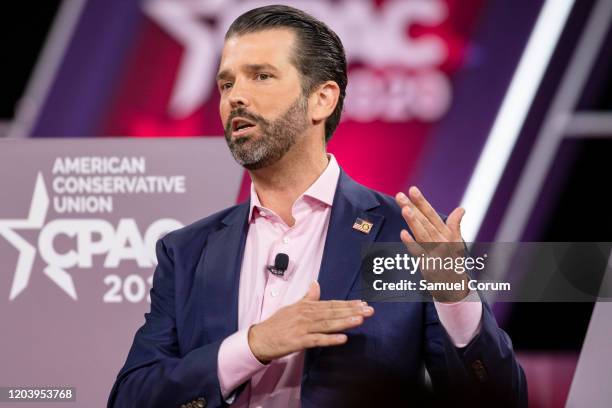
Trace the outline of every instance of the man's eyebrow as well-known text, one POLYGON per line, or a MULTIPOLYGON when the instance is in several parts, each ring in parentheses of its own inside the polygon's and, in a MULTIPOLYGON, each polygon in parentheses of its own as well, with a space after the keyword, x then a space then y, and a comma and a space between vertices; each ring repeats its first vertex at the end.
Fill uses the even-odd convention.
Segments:
POLYGON ((229 70, 226 69, 221 71, 217 74, 217 81, 219 81, 227 78, 231 76, 229 70))
MULTIPOLYGON (((273 65, 266 63, 261 64, 247 64, 242 66, 242 69, 249 72, 256 72, 264 70, 278 72, 278 69, 273 65)), ((233 76, 230 70, 224 69, 217 74, 217 81, 223 80, 233 76)))
POLYGON ((272 65, 267 63, 262 63, 264 64, 248 64, 244 66, 244 69, 252 72, 266 70, 277 71, 276 67, 272 65))

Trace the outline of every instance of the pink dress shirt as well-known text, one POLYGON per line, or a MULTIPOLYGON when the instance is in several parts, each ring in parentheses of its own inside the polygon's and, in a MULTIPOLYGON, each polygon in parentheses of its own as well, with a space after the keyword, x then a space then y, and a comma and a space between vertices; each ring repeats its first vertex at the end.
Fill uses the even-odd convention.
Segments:
MULTIPOLYGON (((239 314, 238 331, 225 339, 220 346, 218 357, 218 375, 222 393, 225 399, 237 407, 299 407, 304 352, 297 352, 265 365, 259 362, 253 355, 248 344, 247 334, 250 326, 267 319, 281 307, 297 302, 304 296, 311 282, 318 279, 329 222, 333 200, 340 173, 340 169, 334 156, 330 154, 329 164, 321 175, 293 204, 291 211, 296 223, 290 227, 273 211, 262 206, 252 184, 249 217, 249 225, 241 271, 239 289, 239 314), (265 267, 272 264, 277 253, 286 253, 289 257, 289 266, 283 277, 271 274, 265 267), (233 391, 245 381, 249 381, 239 398, 234 401, 233 391)), ((452 304, 435 304, 441 321, 454 343, 459 347, 464 346, 475 336, 478 330, 482 309, 481 302, 460 302, 452 304)))

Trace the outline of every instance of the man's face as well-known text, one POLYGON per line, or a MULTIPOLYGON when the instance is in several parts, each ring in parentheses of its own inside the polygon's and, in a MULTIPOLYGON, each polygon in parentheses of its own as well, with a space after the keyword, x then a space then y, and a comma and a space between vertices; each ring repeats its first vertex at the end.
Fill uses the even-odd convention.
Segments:
POLYGON ((289 29, 273 29, 231 37, 225 42, 220 65, 217 84, 220 92, 220 116, 225 128, 225 137, 231 151, 238 163, 250 170, 266 167, 280 160, 309 126, 307 98, 303 97, 299 73, 290 60, 294 49, 295 34, 289 29))

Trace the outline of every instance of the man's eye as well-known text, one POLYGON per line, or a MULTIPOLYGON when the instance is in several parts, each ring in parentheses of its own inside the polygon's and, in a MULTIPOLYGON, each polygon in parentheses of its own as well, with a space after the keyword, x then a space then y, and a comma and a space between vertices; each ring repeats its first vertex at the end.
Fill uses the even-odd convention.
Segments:
POLYGON ((230 87, 231 89, 232 83, 228 82, 225 83, 221 84, 220 86, 220 90, 223 91, 228 90, 230 87))
POLYGON ((257 73, 255 77, 256 80, 265 80, 270 78, 271 76, 269 74, 263 73, 257 73))

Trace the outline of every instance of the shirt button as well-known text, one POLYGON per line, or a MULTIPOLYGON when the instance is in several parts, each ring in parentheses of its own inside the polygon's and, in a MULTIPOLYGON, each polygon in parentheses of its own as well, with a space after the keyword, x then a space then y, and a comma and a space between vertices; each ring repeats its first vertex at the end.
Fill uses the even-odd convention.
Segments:
POLYGON ((279 293, 277 289, 272 289, 271 292, 271 296, 274 297, 278 296, 279 293))
POLYGON ((283 241, 284 244, 288 244, 290 241, 291 240, 287 237, 284 237, 282 241, 283 241))

